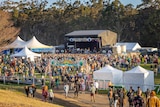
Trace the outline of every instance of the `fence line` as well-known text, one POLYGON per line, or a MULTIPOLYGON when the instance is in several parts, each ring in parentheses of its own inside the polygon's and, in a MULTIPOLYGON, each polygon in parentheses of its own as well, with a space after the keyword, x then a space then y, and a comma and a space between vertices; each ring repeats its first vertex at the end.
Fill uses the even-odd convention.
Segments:
MULTIPOLYGON (((41 80, 42 78, 28 77, 22 78, 24 77, 16 76, 0 76, 0 81, 2 81, 4 85, 5 83, 6 85, 6 82, 14 83, 21 84, 33 84, 40 85, 41 84, 41 80)), ((48 81, 50 79, 45 79, 45 81, 48 81)))

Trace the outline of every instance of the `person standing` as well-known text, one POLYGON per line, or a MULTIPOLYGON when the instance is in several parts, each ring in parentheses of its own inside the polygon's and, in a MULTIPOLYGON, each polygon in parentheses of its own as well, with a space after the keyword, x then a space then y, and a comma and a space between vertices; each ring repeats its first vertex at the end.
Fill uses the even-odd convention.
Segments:
POLYGON ((32 98, 33 96, 33 91, 32 86, 29 86, 29 93, 31 96, 32 98))
POLYGON ((44 86, 45 84, 45 78, 42 74, 41 85, 44 86))
POLYGON ((95 89, 96 87, 96 92, 94 93, 98 94, 99 83, 96 81, 94 83, 95 89))
POLYGON ((117 106, 119 102, 119 98, 118 93, 116 88, 113 93, 114 105, 114 107, 118 107, 117 106))
POLYGON ((30 87, 26 86, 24 87, 27 98, 29 95, 29 88, 30 87))
POLYGON ((36 87, 33 83, 32 86, 33 95, 31 96, 35 97, 36 87))
POLYGON ((69 88, 69 84, 67 83, 66 82, 64 86, 65 98, 69 97, 68 96, 69 88))
POLYGON ((108 93, 109 103, 110 107, 112 107, 113 103, 113 90, 114 89, 110 88, 108 93))
POLYGON ((77 97, 78 99, 78 96, 80 88, 78 84, 75 84, 74 87, 74 97, 77 97))
POLYGON ((55 85, 55 81, 53 77, 51 77, 50 84, 51 89, 53 90, 55 85))
POLYGON ((146 103, 147 105, 147 102, 150 97, 151 90, 150 92, 149 88, 148 87, 145 93, 146 103))
POLYGON ((52 103, 53 102, 54 96, 53 90, 51 88, 49 91, 49 99, 52 103))
POLYGON ((147 102, 147 106, 145 107, 160 107, 160 101, 158 97, 156 95, 155 91, 151 91, 150 96, 150 97, 147 102))
POLYGON ((138 85, 136 94, 142 96, 142 91, 140 87, 138 85))
POLYGON ((74 89, 74 83, 75 81, 73 75, 71 78, 71 82, 70 80, 71 84, 70 88, 71 90, 74 89))
POLYGON ((134 91, 131 86, 130 89, 127 94, 129 105, 129 107, 133 107, 134 101, 134 91))
POLYGON ((55 80, 56 88, 59 89, 59 80, 58 75, 55 80))
POLYGON ((124 106, 125 94, 124 88, 122 88, 121 90, 120 88, 119 97, 119 107, 123 107, 124 106))
POLYGON ((47 101, 48 93, 48 85, 47 87, 46 85, 42 87, 42 92, 43 100, 46 101, 47 101))
MULTIPOLYGON (((144 99, 142 97, 141 93, 137 93, 137 94, 134 99, 134 107, 144 107, 144 99)), ((151 106, 150 105, 150 107, 151 107, 151 106)), ((157 107, 158 107, 158 106, 157 105, 157 107)))
POLYGON ((95 93, 96 89, 94 85, 92 84, 91 83, 90 94, 91 98, 91 102, 94 101, 95 103, 95 93))

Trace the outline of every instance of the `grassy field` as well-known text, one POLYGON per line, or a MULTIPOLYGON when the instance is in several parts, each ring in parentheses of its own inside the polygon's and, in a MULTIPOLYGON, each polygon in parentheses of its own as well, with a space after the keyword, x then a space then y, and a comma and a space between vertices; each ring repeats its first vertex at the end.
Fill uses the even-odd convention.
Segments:
MULTIPOLYGON (((44 102, 39 99, 33 98, 35 99, 31 98, 27 98, 24 93, 24 88, 23 90, 24 85, 20 85, 7 83, 6 85, 2 84, 0 84, 0 107, 23 107, 21 106, 26 107, 61 107, 63 106, 48 103, 44 102)), ((160 84, 160 73, 156 76, 155 77, 155 85, 160 84)), ((150 67, 152 65, 148 64, 141 64, 142 67, 146 69, 151 70, 150 67)), ((157 96, 160 98, 160 94, 159 92, 157 96)), ((105 93, 106 95, 106 92, 102 92, 103 94, 105 93)), ((98 92, 101 93, 101 92, 102 91, 98 92)), ((38 86, 37 88, 39 88, 38 86)))
MULTIPOLYGON (((154 76, 154 78, 155 84, 160 84, 160 74, 159 72, 157 76, 154 76)), ((141 68, 142 67, 148 70, 151 70, 150 66, 152 65, 150 64, 141 64, 141 68)))
POLYGON ((26 94, 25 96, 24 92, 22 93, 23 90, 24 91, 22 87, 24 86, 5 85, 0 84, 0 97, 1 95, 0 100, 0 107, 63 107, 58 105, 57 105, 41 101, 40 99, 34 98, 30 98, 26 97, 26 94))

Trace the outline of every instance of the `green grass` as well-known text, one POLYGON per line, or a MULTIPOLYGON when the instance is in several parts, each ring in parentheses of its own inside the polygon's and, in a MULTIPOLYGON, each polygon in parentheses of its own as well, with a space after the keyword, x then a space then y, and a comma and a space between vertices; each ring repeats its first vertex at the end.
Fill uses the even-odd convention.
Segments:
POLYGON ((98 90, 98 94, 108 94, 108 90, 98 90))
MULTIPOLYGON (((160 74, 159 72, 157 76, 154 76, 154 80, 155 84, 160 84, 160 74)), ((151 70, 150 66, 152 65, 150 64, 141 64, 141 68, 142 67, 148 70, 151 70)))

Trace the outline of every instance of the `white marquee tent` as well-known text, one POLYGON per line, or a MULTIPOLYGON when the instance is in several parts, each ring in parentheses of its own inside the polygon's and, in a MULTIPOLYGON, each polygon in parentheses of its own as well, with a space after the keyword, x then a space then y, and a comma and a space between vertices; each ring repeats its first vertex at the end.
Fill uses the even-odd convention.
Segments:
POLYGON ((53 48, 53 46, 51 46, 45 45, 41 43, 37 40, 35 36, 33 36, 33 38, 31 40, 27 41, 25 45, 29 48, 53 48))
POLYGON ((138 85, 143 91, 143 92, 147 90, 148 87, 150 90, 154 89, 154 72, 152 71, 147 70, 141 67, 142 66, 138 66, 128 71, 124 72, 123 79, 124 77, 124 85, 127 90, 129 90, 130 86, 132 86, 134 90, 137 90, 138 85))
POLYGON ((100 85, 99 89, 100 88, 104 88, 102 89, 108 88, 108 82, 110 81, 115 85, 122 85, 123 83, 123 71, 117 69, 109 65, 106 65, 106 66, 99 70, 93 72, 93 78, 94 80, 98 80, 98 81, 100 85))
POLYGON ((15 41, 14 41, 10 44, 4 47, 6 49, 20 48, 24 48, 24 46, 26 42, 23 40, 18 36, 17 37, 15 41))
POLYGON ((138 44, 140 43, 132 42, 119 42, 114 45, 116 46, 126 46, 126 51, 131 52, 129 51, 134 51, 141 48, 142 47, 138 44))
POLYGON ((23 57, 30 58, 31 61, 34 61, 34 58, 37 57, 41 57, 41 54, 38 54, 31 51, 26 47, 24 48, 19 52, 15 54, 12 54, 11 57, 23 57))

